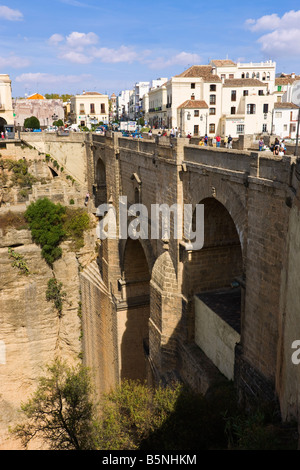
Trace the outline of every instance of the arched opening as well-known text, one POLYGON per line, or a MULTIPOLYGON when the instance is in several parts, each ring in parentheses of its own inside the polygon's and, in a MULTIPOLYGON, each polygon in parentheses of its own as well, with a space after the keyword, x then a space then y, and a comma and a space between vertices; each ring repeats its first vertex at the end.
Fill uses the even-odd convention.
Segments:
POLYGON ((123 261, 122 279, 121 284, 123 305, 118 314, 118 332, 120 351, 120 373, 121 379, 142 380, 147 380, 148 371, 148 367, 147 355, 149 347, 149 328, 148 323, 150 315, 150 273, 145 253, 139 240, 128 239, 126 243, 123 261))
POLYGON ((0 135, 3 131, 5 134, 5 127, 3 126, 7 125, 7 123, 5 119, 1 117, 0 120, 0 135))
POLYGON ((189 273, 188 281, 194 295, 194 315, 195 341, 207 355, 228 378, 233 379, 234 355, 235 344, 240 341, 242 308, 244 293, 242 249, 238 233, 234 221, 226 208, 215 198, 207 198, 201 201, 204 206, 204 244, 202 249, 191 253, 188 269, 189 273))
POLYGON ((99 158, 96 165, 96 189, 95 200, 96 206, 97 206, 106 202, 107 201, 107 197, 106 176, 106 171, 105 166, 102 160, 99 158))

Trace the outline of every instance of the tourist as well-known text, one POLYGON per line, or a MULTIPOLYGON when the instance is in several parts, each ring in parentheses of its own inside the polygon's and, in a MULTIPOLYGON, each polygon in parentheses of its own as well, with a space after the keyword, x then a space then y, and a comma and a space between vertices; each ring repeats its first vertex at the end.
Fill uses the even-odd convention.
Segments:
POLYGON ((84 205, 87 206, 88 204, 88 203, 90 196, 88 191, 85 198, 85 200, 84 205))
POLYGON ((216 137, 216 146, 219 147, 220 147, 221 142, 221 138, 218 134, 216 137))
POLYGON ((204 141, 205 146, 209 145, 208 144, 208 138, 207 134, 205 134, 204 141))
POLYGON ((262 138, 262 136, 259 141, 259 151, 262 151, 263 145, 264 147, 264 142, 262 138))
POLYGON ((230 134, 228 137, 228 148, 231 149, 232 149, 232 138, 230 134))

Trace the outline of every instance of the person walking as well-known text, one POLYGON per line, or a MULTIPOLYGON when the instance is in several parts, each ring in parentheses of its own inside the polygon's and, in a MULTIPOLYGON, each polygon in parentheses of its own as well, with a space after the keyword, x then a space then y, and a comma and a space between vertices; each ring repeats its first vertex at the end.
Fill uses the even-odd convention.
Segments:
POLYGON ((209 145, 208 144, 208 138, 207 134, 205 134, 204 141, 205 146, 209 145))
POLYGON ((88 203, 90 196, 88 191, 85 198, 84 205, 87 206, 88 204, 88 203))
POLYGON ((231 149, 232 149, 232 138, 230 134, 228 137, 228 148, 231 149))
POLYGON ((220 147, 221 142, 221 138, 218 134, 216 137, 216 146, 219 147, 220 147))

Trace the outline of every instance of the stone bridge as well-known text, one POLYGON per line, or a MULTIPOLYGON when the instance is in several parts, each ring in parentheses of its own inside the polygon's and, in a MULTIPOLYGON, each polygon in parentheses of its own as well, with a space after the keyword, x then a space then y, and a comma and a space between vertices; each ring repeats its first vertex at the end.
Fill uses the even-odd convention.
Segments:
POLYGON ((187 139, 136 140, 113 134, 105 136, 93 136, 89 158, 89 184, 96 208, 104 202, 116 213, 117 236, 99 240, 99 260, 81 274, 84 344, 84 356, 87 364, 95 368, 98 391, 106 391, 123 379, 168 380, 179 377, 197 391, 205 393, 218 381, 234 380, 241 400, 277 400, 284 420, 298 415, 299 366, 292 361, 292 343, 300 338, 300 303, 299 274, 300 261, 299 166, 293 155, 275 159, 271 153, 221 149, 191 145, 187 139), (193 208, 193 230, 197 225, 195 210, 197 204, 204 208, 204 244, 200 249, 191 249, 188 238, 176 236, 175 227, 182 224, 181 215, 175 211, 170 217, 170 234, 161 231, 159 238, 151 238, 151 211, 154 204, 193 208), (124 213, 129 227, 136 227, 136 237, 126 235, 123 229, 124 213), (140 212, 133 212, 140 203, 145 209, 145 223, 141 224, 140 212))

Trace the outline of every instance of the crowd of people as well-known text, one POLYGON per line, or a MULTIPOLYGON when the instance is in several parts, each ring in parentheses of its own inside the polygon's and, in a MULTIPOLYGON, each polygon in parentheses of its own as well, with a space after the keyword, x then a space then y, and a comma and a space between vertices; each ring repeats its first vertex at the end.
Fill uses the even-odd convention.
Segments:
MULTIPOLYGON (((282 156, 286 154, 286 146, 284 140, 285 139, 280 140, 277 138, 276 137, 274 143, 270 145, 269 150, 276 156, 282 156)), ((263 138, 260 138, 258 145, 259 145, 259 151, 261 151, 266 148, 263 138)))

